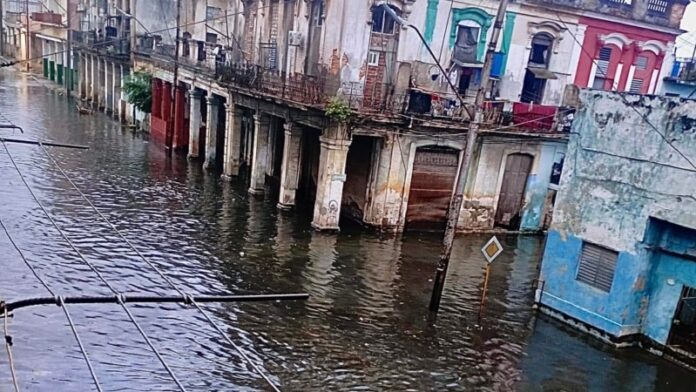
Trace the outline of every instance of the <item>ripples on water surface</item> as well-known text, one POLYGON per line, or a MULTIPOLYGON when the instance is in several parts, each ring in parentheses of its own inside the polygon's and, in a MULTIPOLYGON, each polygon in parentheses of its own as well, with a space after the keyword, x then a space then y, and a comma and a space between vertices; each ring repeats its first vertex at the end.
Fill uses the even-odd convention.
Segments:
MULTIPOLYGON (((696 391, 696 376, 637 350, 615 351, 533 315, 531 289, 537 270, 542 238, 502 236, 505 251, 493 266, 486 309, 480 327, 476 319, 484 269, 479 247, 487 238, 480 236, 462 236, 457 239, 441 313, 435 325, 428 324, 426 312, 440 236, 408 234, 395 239, 348 228, 336 236, 312 232, 306 209, 281 215, 272 200, 250 199, 243 185, 225 183, 181 158, 167 159, 161 149, 119 128, 104 115, 79 116, 62 97, 16 72, 0 70, 0 112, 27 131, 27 137, 90 145, 90 151, 49 149, 76 183, 137 248, 187 292, 206 293, 308 292, 312 297, 307 302, 210 305, 205 306, 230 337, 286 391, 327 390, 627 390, 696 391)), ((38 197, 67 236, 119 291, 132 294, 177 294, 94 213, 37 147, 11 144, 10 151, 38 197)), ((188 390, 250 391, 267 389, 263 381, 245 365, 240 355, 193 309, 180 305, 146 306, 131 304, 129 308, 188 390)), ((61 238, 23 185, 4 150, 0 148, 0 217, 38 272, 56 292, 66 295, 109 295, 109 291, 61 238)), ((110 391, 175 391, 175 386, 121 309, 115 305, 69 307, 104 388, 110 391)), ((92 388, 90 376, 60 308, 45 306, 18 311, 10 322, 16 366, 23 391, 83 391, 92 388)), ((0 233, 0 297, 10 300, 47 294, 23 263, 4 233, 0 233)), ((0 391, 11 390, 7 357, 3 350, 0 354, 0 391)))

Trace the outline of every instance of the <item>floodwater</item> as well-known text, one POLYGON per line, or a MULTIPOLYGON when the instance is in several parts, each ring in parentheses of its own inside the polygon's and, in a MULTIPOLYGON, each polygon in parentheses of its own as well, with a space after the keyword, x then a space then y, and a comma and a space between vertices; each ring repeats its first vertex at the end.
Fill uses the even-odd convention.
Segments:
MULTIPOLYGON (((250 198, 243 184, 227 183, 200 170, 200 164, 178 156, 168 160, 160 148, 118 126, 102 114, 79 116, 66 98, 44 87, 43 83, 11 70, 0 71, 0 113, 27 131, 22 137, 89 145, 89 151, 48 148, 70 178, 145 257, 161 269, 183 291, 202 294, 308 292, 309 301, 290 302, 201 305, 230 338, 283 391, 577 390, 640 391, 696 391, 696 375, 639 350, 615 350, 537 315, 532 311, 532 285, 537 273, 542 237, 502 236, 505 251, 493 265, 489 293, 481 321, 477 320, 484 270, 479 248, 488 239, 482 236, 461 236, 457 239, 440 315, 433 325, 426 312, 438 250, 439 236, 430 234, 384 236, 349 227, 337 235, 312 232, 307 209, 279 214, 274 200, 250 198)), ((16 144, 6 145, 31 188, 69 240, 120 294, 173 295, 177 293, 91 209, 39 147, 16 144)), ((196 309, 185 305, 126 305, 185 390, 214 391, 269 390, 268 385, 196 309)), ((111 295, 108 289, 51 224, 21 180, 4 148, 0 148, 0 218, 29 262, 57 295, 111 295)), ((108 305, 70 305, 69 310, 104 391, 177 391, 177 386, 119 305, 108 305)), ((13 339, 14 364, 22 391, 88 391, 96 388, 62 311, 55 304, 17 310, 8 325, 13 339)), ((0 231, 0 298, 8 300, 50 295, 24 263, 4 232, 0 231)), ((12 390, 7 356, 4 349, 0 350, 0 391, 12 390)))

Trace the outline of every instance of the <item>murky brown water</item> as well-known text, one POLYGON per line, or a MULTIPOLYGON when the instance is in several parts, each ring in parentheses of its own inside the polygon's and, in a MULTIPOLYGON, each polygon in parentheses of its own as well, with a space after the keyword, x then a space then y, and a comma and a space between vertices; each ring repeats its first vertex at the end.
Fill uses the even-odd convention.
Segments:
MULTIPOLYGON (((50 149, 77 184, 138 249, 186 291, 198 293, 309 292, 310 301, 295 303, 205 305, 230 336, 285 391, 332 390, 525 390, 696 391, 696 375, 637 350, 616 351, 538 317, 532 311, 531 283, 536 276, 542 238, 524 236, 502 237, 506 252, 493 264, 489 296, 480 327, 476 318, 485 265, 478 249, 487 237, 462 236, 457 240, 440 316, 434 325, 429 323, 426 312, 439 243, 438 235, 381 236, 348 228, 336 236, 312 232, 307 210, 280 214, 273 200, 250 199, 243 184, 225 183, 181 158, 167 159, 161 149, 121 129, 104 115, 78 116, 66 99, 9 69, 0 72, 0 112, 27 131, 27 137, 90 145, 90 151, 50 149)), ((8 146, 38 197, 71 240, 120 292, 135 294, 177 294, 98 218, 37 147, 12 144, 8 146)), ((210 391, 267 390, 265 383, 193 308, 178 305, 142 306, 131 304, 131 310, 187 390, 210 391)), ((35 203, 12 166, 4 149, 0 149, 0 217, 37 271, 61 295, 109 294, 108 290, 69 247, 35 203)), ((115 305, 69 307, 105 391, 169 391, 177 388, 120 307, 115 305)), ((60 307, 46 306, 17 311, 10 323, 19 382, 24 391, 85 391, 94 388, 90 376, 60 307)), ((48 295, 0 231, 0 298, 11 299, 48 295)), ((7 355, 0 350, 0 391, 11 390, 7 355)))

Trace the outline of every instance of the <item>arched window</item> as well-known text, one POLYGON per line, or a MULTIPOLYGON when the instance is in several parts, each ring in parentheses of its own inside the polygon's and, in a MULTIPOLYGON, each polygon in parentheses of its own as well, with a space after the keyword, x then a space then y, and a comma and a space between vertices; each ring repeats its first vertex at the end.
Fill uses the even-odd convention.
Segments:
POLYGON ((391 7, 398 15, 398 10, 394 7, 390 5, 382 4, 373 9, 372 16, 372 31, 377 33, 390 34, 394 34, 396 27, 396 21, 387 10, 387 7, 391 7))
POLYGON ((548 68, 553 44, 553 37, 547 33, 537 33, 532 40, 529 61, 528 65, 532 67, 548 68))
POLYGON ((477 61, 478 47, 481 30, 481 26, 475 22, 469 20, 465 20, 460 22, 457 29, 457 33, 453 55, 454 59, 462 63, 473 63, 477 61))

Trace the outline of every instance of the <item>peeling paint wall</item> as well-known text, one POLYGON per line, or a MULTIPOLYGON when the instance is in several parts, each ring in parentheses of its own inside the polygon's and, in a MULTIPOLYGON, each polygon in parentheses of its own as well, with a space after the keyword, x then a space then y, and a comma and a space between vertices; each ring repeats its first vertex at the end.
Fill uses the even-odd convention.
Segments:
MULTIPOLYGON (((533 157, 532 169, 525 189, 521 220, 521 230, 537 231, 542 228, 546 197, 549 191, 549 181, 553 164, 565 151, 565 142, 513 140, 496 137, 484 136, 481 148, 474 161, 474 168, 470 173, 468 184, 458 226, 458 230, 490 230, 494 228, 494 218, 503 177, 506 156, 516 153, 526 153, 533 157)), ((462 151, 464 147, 463 141, 455 139, 430 138, 419 136, 400 135, 384 137, 380 143, 375 143, 375 148, 369 193, 364 218, 365 223, 389 230, 403 230, 409 199, 410 183, 416 151, 419 147, 432 146, 447 147, 462 151)))
POLYGON ((615 336, 643 333, 659 343, 666 343, 668 328, 665 322, 671 320, 682 285, 696 285, 696 262, 693 254, 696 250, 696 170, 686 161, 696 162, 696 102, 664 97, 629 95, 583 90, 580 95, 581 107, 576 115, 554 214, 554 220, 547 242, 541 274, 544 285, 541 303, 615 336), (611 290, 607 293, 575 280, 583 241, 618 251, 618 257, 611 290), (667 227, 680 227, 693 242, 675 241, 690 252, 679 258, 679 246, 654 244, 651 238, 659 234, 673 239, 680 236, 668 233, 657 222, 664 222, 667 227), (662 249, 673 255, 666 258, 662 249))

